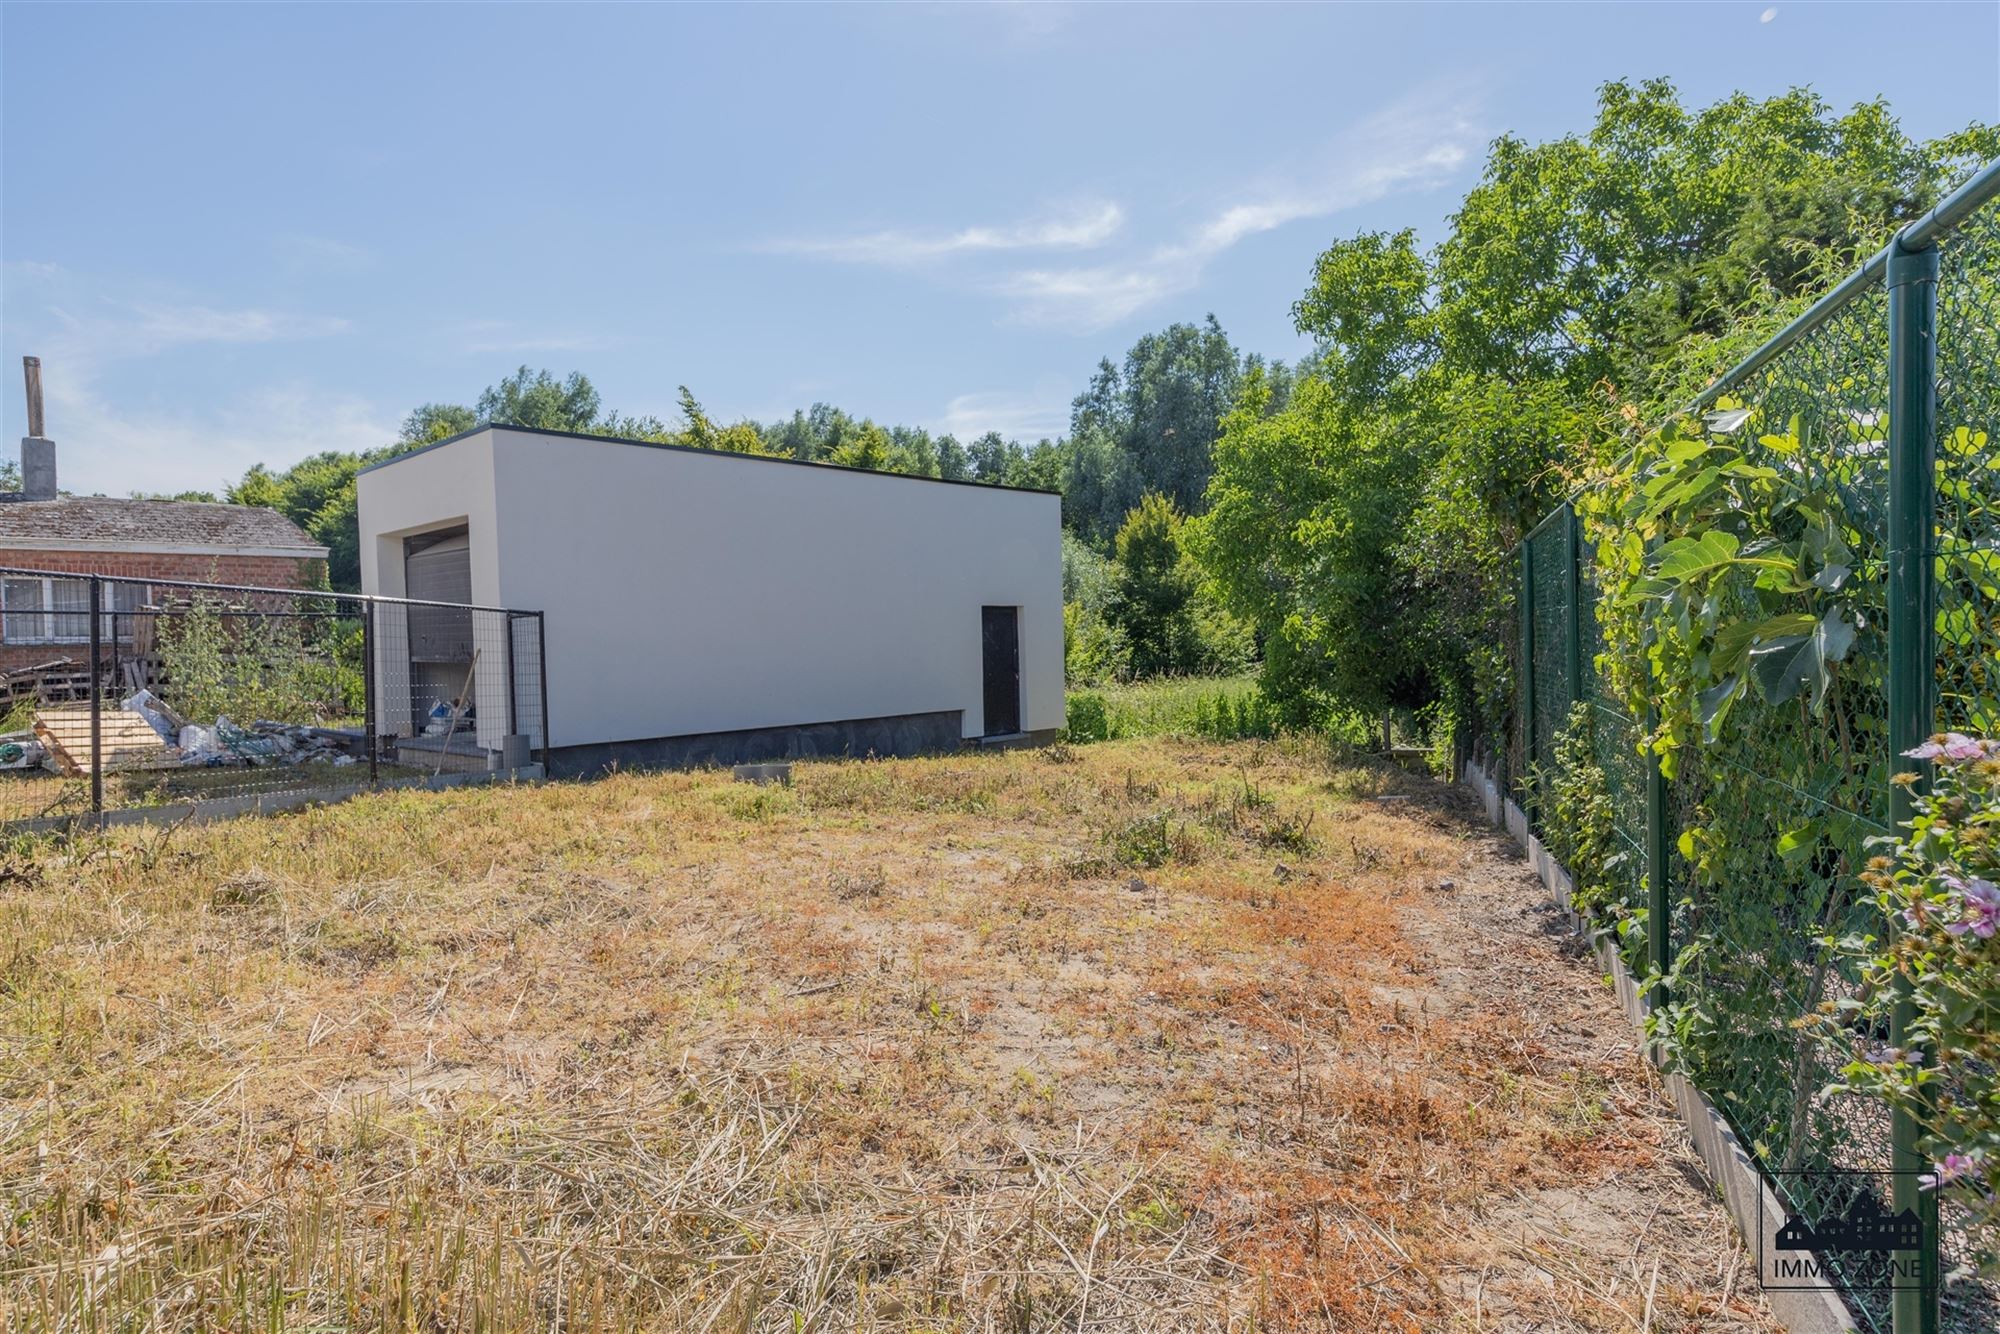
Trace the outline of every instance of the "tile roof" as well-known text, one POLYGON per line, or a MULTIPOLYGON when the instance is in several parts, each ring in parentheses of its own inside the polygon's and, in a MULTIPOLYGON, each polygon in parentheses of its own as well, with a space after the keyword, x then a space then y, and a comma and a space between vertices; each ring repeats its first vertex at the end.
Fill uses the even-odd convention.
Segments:
POLYGON ((296 550, 303 556, 323 556, 326 551, 288 518, 272 509, 219 503, 99 497, 62 497, 51 500, 0 500, 0 547, 34 547, 37 543, 90 544, 94 547, 177 548, 253 548, 269 550, 296 550))

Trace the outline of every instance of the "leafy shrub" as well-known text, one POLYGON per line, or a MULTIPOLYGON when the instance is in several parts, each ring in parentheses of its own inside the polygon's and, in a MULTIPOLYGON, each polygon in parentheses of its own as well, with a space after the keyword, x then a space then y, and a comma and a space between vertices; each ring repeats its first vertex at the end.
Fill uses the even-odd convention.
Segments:
POLYGON ((1198 696, 1195 700, 1190 730, 1196 735, 1221 740, 1275 738, 1279 729, 1277 712, 1255 687, 1246 692, 1219 691, 1198 696))
POLYGON ((1177 826, 1168 811, 1160 811, 1125 821, 1106 834, 1106 842, 1113 858, 1124 865, 1140 868, 1155 868, 1176 860, 1193 861, 1199 856, 1199 845, 1184 823, 1177 826))
POLYGON ((1622 924, 1630 919, 1630 910, 1619 900, 1612 873, 1624 858, 1615 841, 1614 814, 1606 775, 1596 760, 1592 705, 1576 703, 1556 741, 1553 770, 1545 775, 1550 809, 1540 823, 1550 852, 1570 873, 1573 886, 1572 904, 1579 913, 1598 925, 1622 924))
POLYGON ((1076 743, 1108 740, 1111 734, 1105 700, 1102 695, 1091 692, 1079 692, 1068 696, 1066 702, 1066 725, 1063 740, 1076 743))
POLYGON ((1064 606, 1065 677, 1069 681, 1090 685, 1127 678, 1130 674, 1130 649, 1124 631, 1087 604, 1069 601, 1064 606))
POLYGON ((1912 1117, 1923 1130, 1923 1146, 1937 1164, 1926 1184, 1969 1210, 1974 1225, 1967 1235, 1986 1238, 1985 1251, 1974 1258, 1988 1274, 2000 1266, 1992 1241, 2000 1222, 2000 743, 1952 733, 1936 737, 1909 757, 1938 761, 1934 784, 1890 856, 1876 857, 1864 875, 1892 932, 1884 939, 1865 934, 1843 938, 1839 947, 1859 969, 1864 983, 1855 996, 1822 1005, 1818 1033, 1845 1068, 1830 1092, 1851 1090, 1872 1094, 1912 1117), (1901 997, 1897 981, 1904 982, 1914 1013, 1900 1049, 1879 1042, 1901 997))
POLYGON ((322 723, 336 716, 360 712, 365 706, 359 627, 332 627, 323 643, 307 643, 306 626, 320 623, 289 616, 225 615, 225 605, 203 593, 159 620, 157 643, 169 703, 192 722, 211 723, 224 714, 242 725, 259 719, 300 724, 322 723))
POLYGON ((1229 611, 1211 584, 1202 582, 1188 603, 1187 622, 1193 642, 1186 656, 1191 669, 1202 674, 1233 676, 1249 670, 1257 661, 1255 630, 1251 623, 1229 611))
POLYGON ((1061 551, 1064 604, 1076 604, 1088 612, 1101 613, 1109 600, 1115 576, 1115 568, 1109 558, 1067 530, 1061 534, 1061 551))
MULTIPOLYGON (((1762 411, 1724 395, 1716 406, 1735 418, 1733 437, 1697 418, 1674 419, 1646 436, 1579 501, 1588 535, 1596 541, 1606 678, 1632 717, 1655 716, 1651 745, 1667 777, 1675 776, 1682 751, 1722 738, 1731 708, 1749 698, 1777 707, 1802 698, 1822 717, 1843 673, 1858 671, 1864 681, 1887 659, 1880 618, 1868 615, 1868 582, 1852 574, 1882 560, 1880 539, 1847 499, 1871 466, 1862 450, 1873 428, 1846 416, 1820 426, 1839 448, 1829 468, 1771 467, 1765 459, 1803 457, 1816 446, 1806 423, 1766 421, 1762 411)), ((1865 786, 1869 776, 1857 766, 1850 781, 1865 786)))

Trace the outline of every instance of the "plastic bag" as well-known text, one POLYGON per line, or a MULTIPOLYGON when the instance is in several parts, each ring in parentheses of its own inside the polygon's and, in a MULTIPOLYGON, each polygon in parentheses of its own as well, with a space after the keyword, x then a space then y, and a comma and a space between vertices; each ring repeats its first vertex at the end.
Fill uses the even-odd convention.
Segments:
POLYGON ((173 724, 167 717, 162 708, 161 703, 149 690, 142 688, 121 702, 121 709, 140 715, 164 742, 171 745, 176 743, 176 732, 173 724))
POLYGON ((225 763, 228 756, 215 729, 191 723, 179 731, 178 744, 182 752, 182 763, 188 765, 204 765, 225 763))
POLYGON ((11 736, 0 740, 0 769, 27 769, 40 765, 44 757, 44 750, 40 743, 30 738, 11 736))

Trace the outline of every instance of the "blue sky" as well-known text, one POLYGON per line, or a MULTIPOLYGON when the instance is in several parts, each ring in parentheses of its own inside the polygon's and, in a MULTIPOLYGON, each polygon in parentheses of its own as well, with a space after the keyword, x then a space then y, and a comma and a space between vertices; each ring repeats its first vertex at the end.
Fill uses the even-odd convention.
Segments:
POLYGON ((383 443, 418 402, 466 401, 517 364, 586 370, 617 410, 672 418, 677 384, 688 383, 715 416, 770 418, 823 399, 877 419, 972 433, 1057 434, 1092 367, 1148 329, 1214 312, 1239 346, 1289 358, 1301 348, 1286 315, 1321 247, 1356 230, 1413 226, 1433 240, 1498 132, 1540 139, 1588 126, 1600 82, 1668 75, 1691 103, 1808 83, 1838 105, 1885 95, 1910 132, 1926 137, 2000 115, 2000 5, 1662 5, 1232 7, 26 6, 0 8, 0 426, 8 445, 25 430, 18 357, 40 354, 66 487, 106 493, 219 486, 251 464, 383 443))

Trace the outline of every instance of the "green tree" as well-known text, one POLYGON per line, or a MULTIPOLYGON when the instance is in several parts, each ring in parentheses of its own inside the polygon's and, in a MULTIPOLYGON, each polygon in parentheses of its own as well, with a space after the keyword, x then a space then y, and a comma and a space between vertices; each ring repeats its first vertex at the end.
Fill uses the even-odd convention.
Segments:
POLYGON ((433 443, 470 430, 478 423, 477 413, 464 406, 432 403, 420 406, 409 414, 402 424, 398 444, 417 446, 433 443))
MULTIPOLYGON (((313 540, 328 548, 327 577, 329 586, 339 591, 359 588, 358 532, 355 505, 355 476, 370 456, 327 450, 300 461, 282 473, 274 473, 263 465, 255 465, 224 495, 227 502, 273 508, 294 521, 313 540)), ((402 448, 412 447, 412 442, 399 442, 402 448)))
POLYGON ((1183 518, 1169 497, 1149 492, 1130 513, 1115 538, 1115 571, 1105 617, 1125 635, 1132 672, 1143 677, 1185 670, 1190 656, 1189 605, 1195 593, 1195 579, 1182 559, 1181 540, 1183 518))
POLYGON ((946 434, 939 437, 936 443, 939 476, 948 480, 959 481, 970 480, 972 472, 970 456, 954 435, 946 434))
POLYGON ((576 371, 560 382, 547 370, 532 371, 523 364, 517 371, 481 393, 475 405, 476 419, 544 430, 588 432, 598 425, 603 410, 600 395, 587 377, 576 371))
POLYGON ((743 421, 726 427, 717 425, 706 413, 686 385, 678 387, 678 399, 686 426, 672 442, 699 449, 766 456, 779 455, 781 451, 773 447, 753 422, 743 421))
POLYGON ((897 455, 888 432, 872 423, 862 423, 845 433, 845 437, 826 457, 826 462, 840 466, 893 472, 897 455))
POLYGON ((1090 459, 1076 480, 1089 483, 1071 523, 1087 536, 1102 542, 1114 532, 1126 512, 1148 491, 1166 495, 1183 514, 1203 508, 1212 447, 1223 417, 1234 403, 1244 364, 1212 313, 1201 325, 1179 324, 1142 336, 1126 354, 1122 366, 1102 360, 1088 388, 1072 403, 1071 442, 1090 459))
MULTIPOLYGON (((1439 702, 1504 736, 1514 621, 1510 553, 1523 531, 1574 485, 1627 421, 1645 420, 1774 328, 1811 292, 1879 245, 2000 142, 1981 125, 1927 146, 1907 139, 1880 102, 1837 113, 1807 90, 1686 110, 1667 81, 1605 85, 1592 129, 1537 145, 1502 136, 1438 246, 1425 253, 1412 233, 1365 233, 1327 248, 1292 316, 1316 345, 1285 402, 1271 377, 1252 374, 1215 447, 1206 516, 1190 523, 1189 544, 1228 605, 1254 623, 1264 646, 1266 693, 1292 713, 1439 702)), ((1097 392, 1089 405, 1096 418, 1113 396, 1097 392)))
POLYGON ((1005 480, 1011 465, 1020 452, 1017 446, 1010 446, 997 431, 988 431, 975 439, 967 449, 971 478, 982 482, 999 483, 1005 480))
POLYGON ((998 480, 1007 486, 1061 492, 1066 471, 1069 448, 1068 442, 1043 439, 1026 449, 1010 445, 1010 455, 1005 473, 998 480))
POLYGON ((1400 581, 1393 549, 1415 503, 1429 456, 1426 431, 1398 432, 1396 418, 1352 410, 1336 385, 1312 375, 1301 381, 1287 411, 1266 417, 1264 377, 1253 371, 1217 445, 1207 514, 1190 523, 1189 548, 1228 608, 1255 627, 1264 649, 1266 691, 1294 723, 1315 722, 1336 706, 1370 710, 1424 702, 1427 684, 1424 648, 1402 630, 1411 590, 1400 581))
MULTIPOLYGON (((171 493, 133 492, 131 498, 206 503, 225 503, 222 497, 213 492, 199 489, 189 489, 171 493)), ((4 477, 0 477, 0 483, 4 483, 4 477)))

